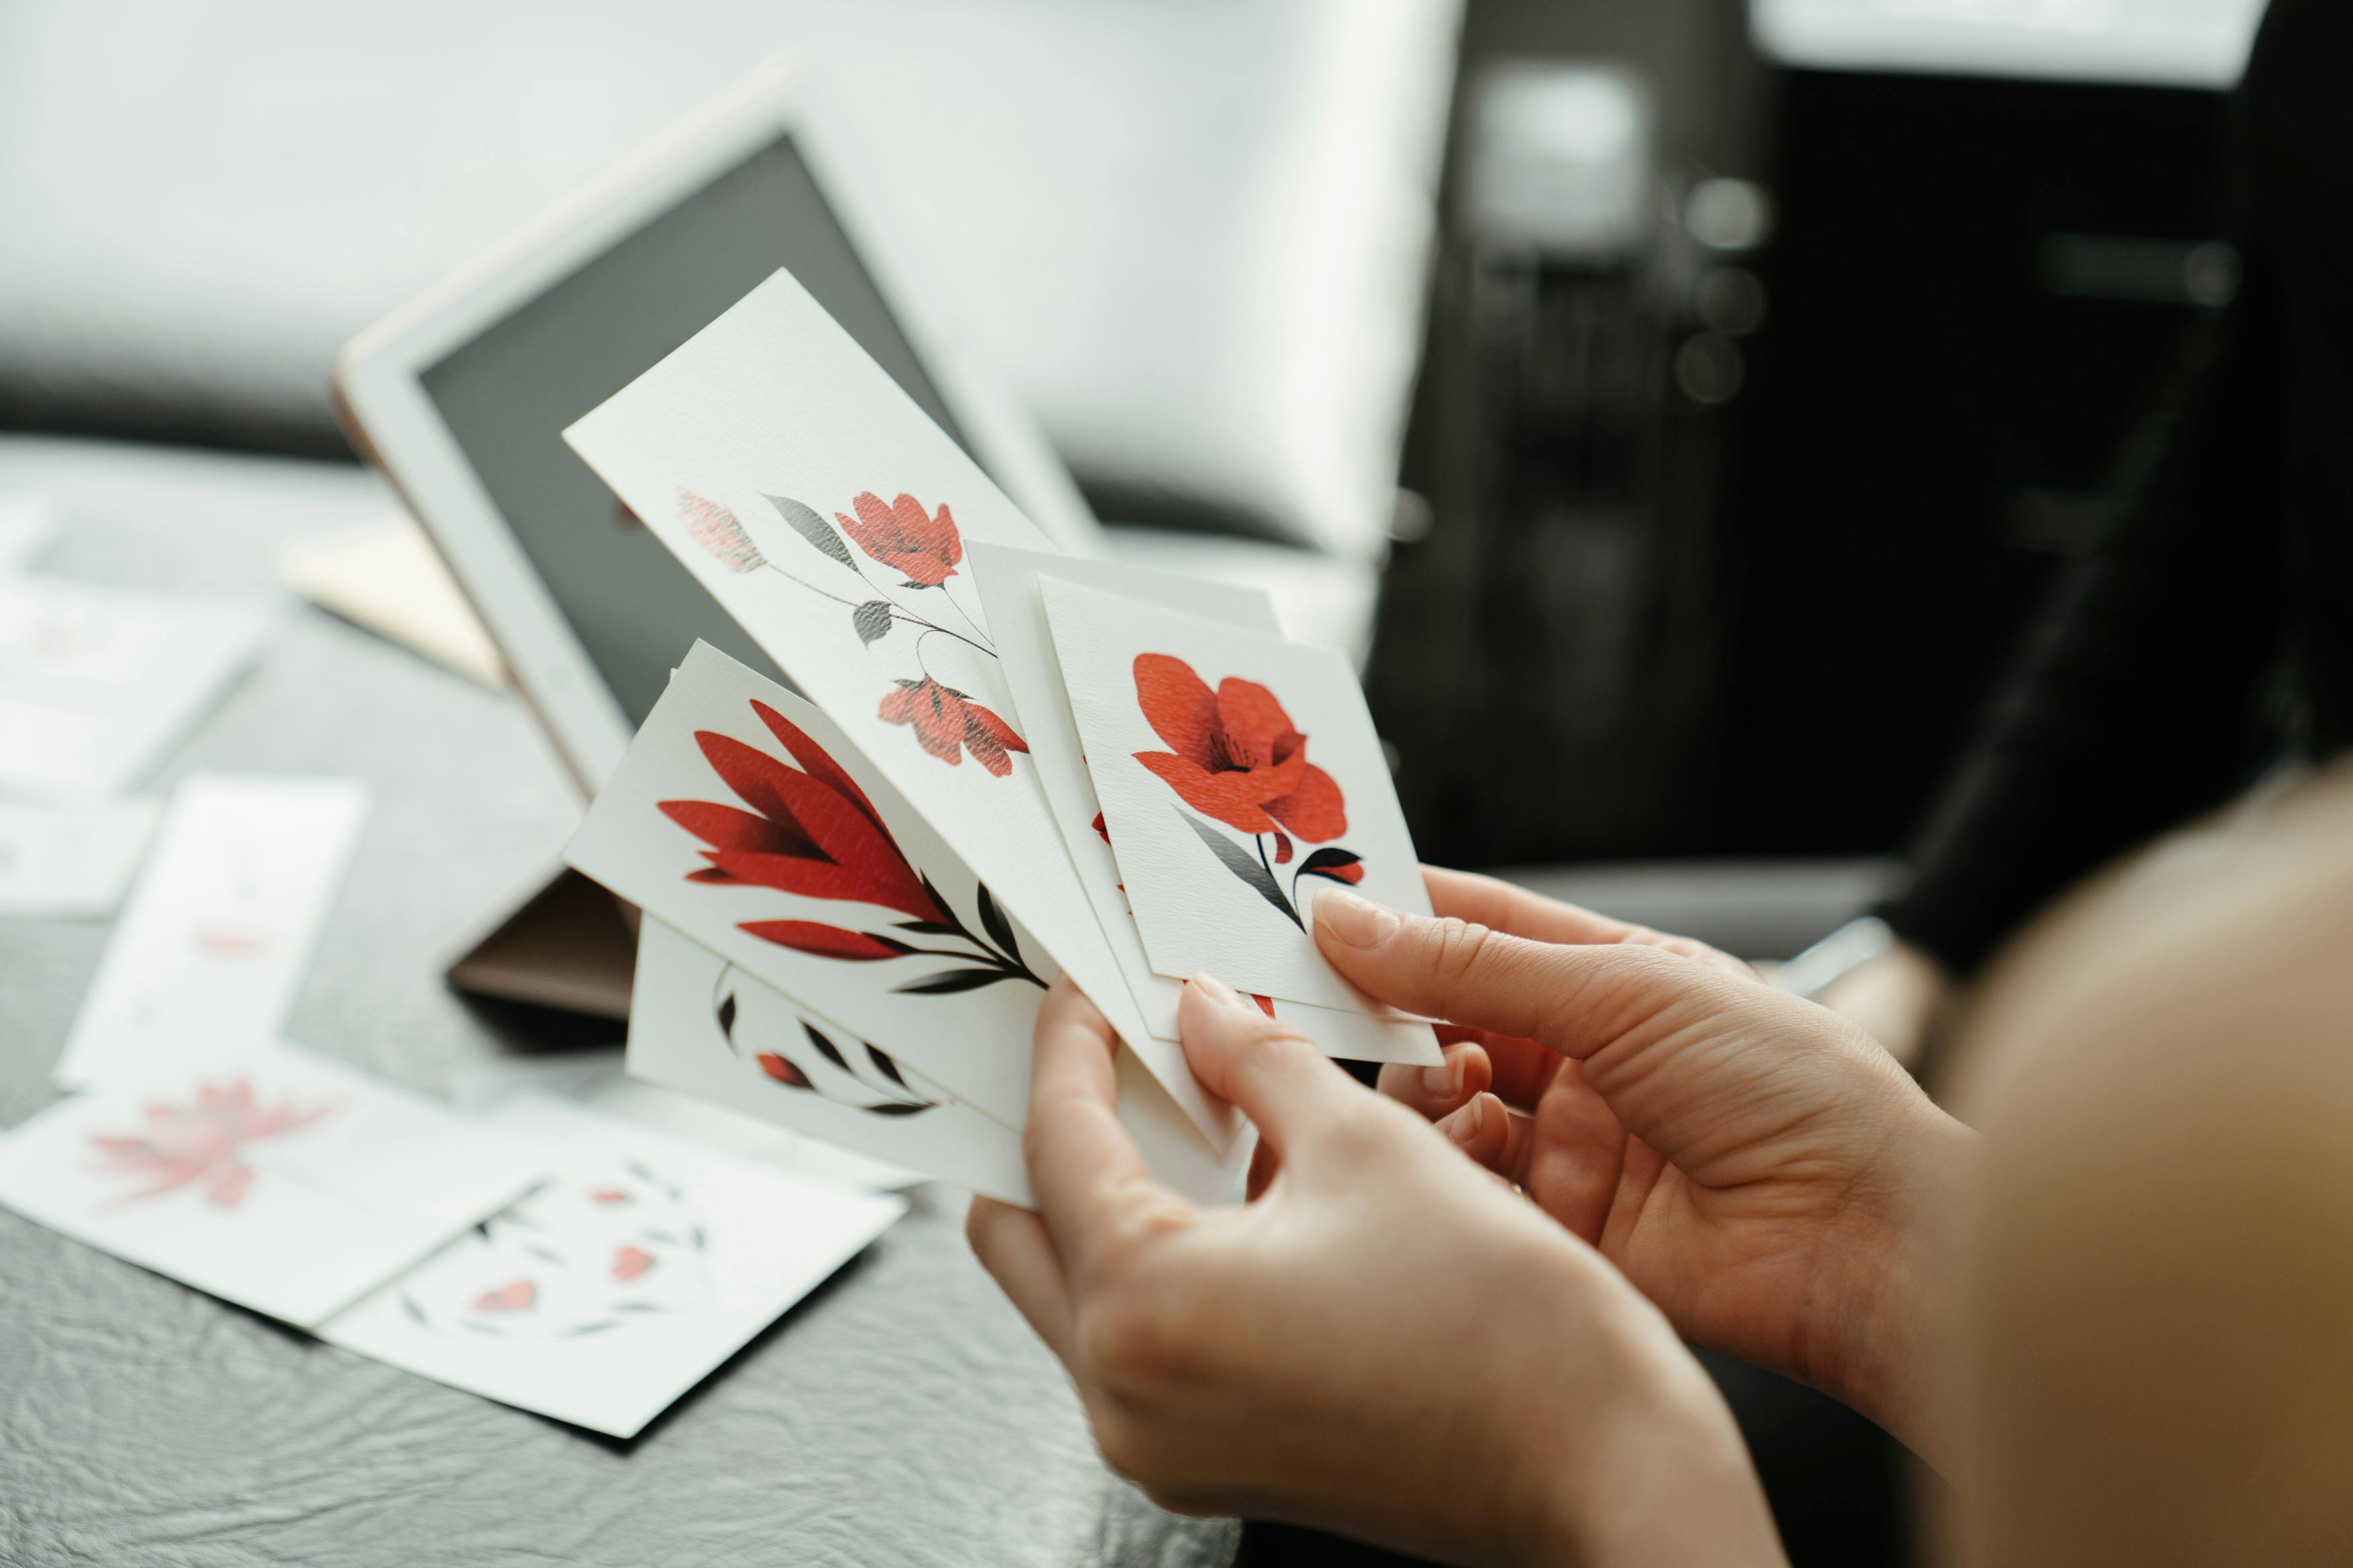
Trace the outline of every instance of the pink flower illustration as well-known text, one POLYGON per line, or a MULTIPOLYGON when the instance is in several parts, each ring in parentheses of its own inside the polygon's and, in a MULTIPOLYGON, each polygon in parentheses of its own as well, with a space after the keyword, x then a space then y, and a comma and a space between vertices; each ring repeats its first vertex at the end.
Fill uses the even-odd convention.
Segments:
POLYGON ((147 1185, 124 1194, 120 1202, 135 1202, 200 1183, 206 1201, 221 1207, 236 1207, 250 1188, 256 1173, 241 1156, 246 1145, 311 1125, 334 1109, 331 1104, 298 1110, 290 1101, 265 1110, 241 1076, 226 1085, 199 1084, 194 1105, 185 1108, 157 1102, 144 1108, 145 1131, 138 1134, 91 1134, 90 1141, 108 1170, 149 1177, 147 1185))

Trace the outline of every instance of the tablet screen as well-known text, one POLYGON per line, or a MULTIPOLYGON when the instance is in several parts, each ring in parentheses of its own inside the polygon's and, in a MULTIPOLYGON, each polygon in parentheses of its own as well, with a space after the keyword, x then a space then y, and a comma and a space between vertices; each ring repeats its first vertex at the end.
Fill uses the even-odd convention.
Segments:
POLYGON ((609 491, 563 442, 560 432, 685 342, 781 266, 787 268, 950 437, 970 449, 787 136, 715 179, 424 371, 421 384, 633 726, 641 722, 664 689, 671 667, 698 636, 771 676, 779 672, 750 638, 650 533, 621 513, 609 491))

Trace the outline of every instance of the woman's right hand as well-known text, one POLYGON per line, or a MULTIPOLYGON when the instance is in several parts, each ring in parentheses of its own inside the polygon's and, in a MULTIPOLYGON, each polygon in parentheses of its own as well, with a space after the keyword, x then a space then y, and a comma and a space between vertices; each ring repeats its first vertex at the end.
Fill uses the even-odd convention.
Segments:
POLYGON ((1886 1052, 1847 1019, 1767 985, 1739 963, 1694 942, 1630 927, 1489 879, 1432 868, 1427 874, 1437 918, 1401 915, 1334 889, 1315 900, 1315 936, 1340 973, 1377 1000, 1453 1025, 1446 1068, 1386 1068, 1383 1089, 1443 1125, 1454 1141, 1609 1257, 1692 1341, 1802 1379, 1852 1405, 1929 1457, 1942 1446, 1925 1417, 1926 1342, 1937 1299, 1929 1214, 1973 1142, 1968 1131, 1935 1107, 1886 1052))

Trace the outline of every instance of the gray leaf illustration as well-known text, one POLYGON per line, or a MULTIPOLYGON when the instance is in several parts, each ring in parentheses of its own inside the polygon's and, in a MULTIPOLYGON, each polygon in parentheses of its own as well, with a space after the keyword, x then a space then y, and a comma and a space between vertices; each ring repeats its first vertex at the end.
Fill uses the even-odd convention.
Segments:
POLYGON ((811 544, 841 564, 855 569, 855 564, 848 547, 831 524, 812 509, 793 499, 770 495, 765 498, 794 530, 811 544))

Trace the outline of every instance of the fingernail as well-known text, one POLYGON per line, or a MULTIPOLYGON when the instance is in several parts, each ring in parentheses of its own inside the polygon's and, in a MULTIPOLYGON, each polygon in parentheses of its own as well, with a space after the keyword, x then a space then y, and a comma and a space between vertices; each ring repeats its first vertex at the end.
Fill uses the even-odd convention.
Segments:
POLYGON ((1449 1131, 1451 1140, 1459 1145, 1467 1146, 1476 1140, 1482 1128, 1484 1112, 1484 1095, 1470 1102, 1463 1112, 1450 1119, 1449 1131))
POLYGON ((1399 930, 1399 917, 1392 911, 1338 889, 1328 889, 1318 893, 1314 910, 1318 922, 1346 945, 1361 948, 1378 947, 1399 930))
POLYGON ((1229 987, 1207 973, 1197 973, 1189 982, 1211 1002, 1219 1005, 1243 1010, 1255 1009, 1229 987))
POLYGON ((1459 1095, 1462 1085, 1463 1063, 1461 1056, 1458 1053, 1444 1063, 1421 1069, 1422 1091, 1435 1099, 1451 1100, 1459 1095))

